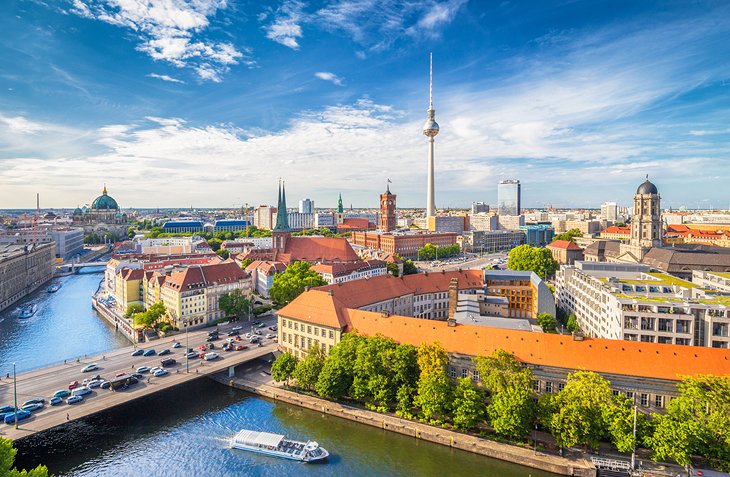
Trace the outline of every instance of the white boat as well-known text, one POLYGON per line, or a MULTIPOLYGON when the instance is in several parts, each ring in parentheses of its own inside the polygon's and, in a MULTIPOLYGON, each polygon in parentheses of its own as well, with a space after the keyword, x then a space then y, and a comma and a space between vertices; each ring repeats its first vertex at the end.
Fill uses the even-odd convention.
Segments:
POLYGON ((32 303, 31 304, 25 305, 21 307, 20 306, 20 311, 19 318, 23 319, 32 317, 36 312, 37 310, 37 305, 32 303))
POLYGON ((54 293, 58 291, 61 287, 61 285, 59 284, 52 284, 47 288, 47 292, 50 293, 54 293))
POLYGON ((302 462, 312 462, 326 459, 329 455, 328 451, 321 447, 314 441, 301 442, 286 439, 284 435, 248 430, 242 430, 231 438, 230 444, 231 448, 250 451, 263 454, 281 457, 302 462))

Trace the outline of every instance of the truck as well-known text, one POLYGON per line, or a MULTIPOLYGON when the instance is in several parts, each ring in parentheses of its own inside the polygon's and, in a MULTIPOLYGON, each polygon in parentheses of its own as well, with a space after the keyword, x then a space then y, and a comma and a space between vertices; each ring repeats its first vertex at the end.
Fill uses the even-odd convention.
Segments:
POLYGON ((116 390, 125 389, 129 386, 137 383, 138 379, 133 376, 126 374, 116 377, 110 381, 110 385, 112 390, 116 390))

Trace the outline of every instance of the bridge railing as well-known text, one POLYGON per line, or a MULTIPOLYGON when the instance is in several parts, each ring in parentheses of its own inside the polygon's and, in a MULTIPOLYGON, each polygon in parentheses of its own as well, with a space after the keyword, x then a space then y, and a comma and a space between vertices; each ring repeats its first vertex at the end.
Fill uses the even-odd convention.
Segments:
POLYGON ((599 469, 612 470, 623 471, 627 471, 631 470, 630 462, 624 460, 612 459, 600 457, 591 456, 591 460, 595 466, 599 469))

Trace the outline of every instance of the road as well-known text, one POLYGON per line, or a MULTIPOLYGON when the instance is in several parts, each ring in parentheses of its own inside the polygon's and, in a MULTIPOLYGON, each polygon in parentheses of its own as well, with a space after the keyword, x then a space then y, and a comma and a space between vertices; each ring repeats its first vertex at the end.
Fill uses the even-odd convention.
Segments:
MULTIPOLYGON (((184 333, 146 343, 140 348, 157 350, 171 349, 171 354, 164 356, 131 356, 134 346, 118 349, 101 356, 91 356, 87 358, 26 372, 17 376, 17 398, 19 407, 28 399, 43 398, 47 401, 45 408, 36 412, 28 419, 19 422, 19 429, 15 430, 12 425, 0 423, 0 435, 16 439, 63 423, 67 420, 74 420, 160 390, 165 389, 200 376, 219 371, 265 354, 276 349, 276 344, 273 339, 262 338, 262 346, 248 345, 247 350, 226 352, 221 349, 228 331, 235 326, 243 326, 242 335, 247 332, 250 325, 245 321, 219 326, 220 338, 213 343, 220 358, 214 361, 206 361, 196 358, 189 360, 189 373, 186 373, 186 338, 184 333), (178 362, 173 366, 167 368, 169 375, 157 378, 144 374, 150 380, 141 382, 124 391, 114 391, 97 388, 87 395, 81 403, 70 405, 64 403, 51 407, 47 402, 56 390, 68 389, 69 383, 98 375, 109 380, 119 373, 131 373, 141 366, 159 366, 161 358, 173 358, 178 362), (91 363, 97 363, 100 370, 83 373, 82 368, 91 363), (177 339, 183 346, 174 350, 172 346, 177 339)), ((0 406, 13 405, 13 381, 4 376, 0 382, 0 406)), ((206 328, 188 333, 189 347, 194 348, 205 343, 211 328, 206 328)), ((269 315, 261 320, 265 325, 261 330, 263 334, 272 333, 267 327, 275 323, 275 315, 269 315)), ((243 343, 248 344, 244 337, 243 343)))
POLYGON ((471 253, 469 259, 465 261, 443 262, 437 266, 431 266, 432 261, 428 261, 414 262, 419 269, 426 271, 432 271, 466 269, 480 269, 490 265, 497 267, 497 260, 506 260, 508 253, 495 253, 479 257, 471 253))

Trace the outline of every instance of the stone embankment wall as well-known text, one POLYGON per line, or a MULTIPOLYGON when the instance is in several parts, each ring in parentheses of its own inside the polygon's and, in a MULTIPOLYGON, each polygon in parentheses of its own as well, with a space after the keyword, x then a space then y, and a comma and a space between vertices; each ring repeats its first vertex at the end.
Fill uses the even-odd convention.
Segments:
POLYGON ((92 308, 98 313, 126 337, 133 343, 135 342, 134 337, 134 331, 129 323, 121 317, 116 314, 111 310, 110 310, 96 299, 96 297, 92 297, 92 308))
POLYGON ((237 378, 231 379, 219 374, 211 377, 217 381, 235 388, 320 412, 421 439, 494 458, 552 472, 557 474, 573 476, 593 477, 597 476, 595 467, 591 463, 584 460, 579 461, 541 453, 520 447, 496 442, 395 417, 353 407, 329 401, 271 386, 237 378))

